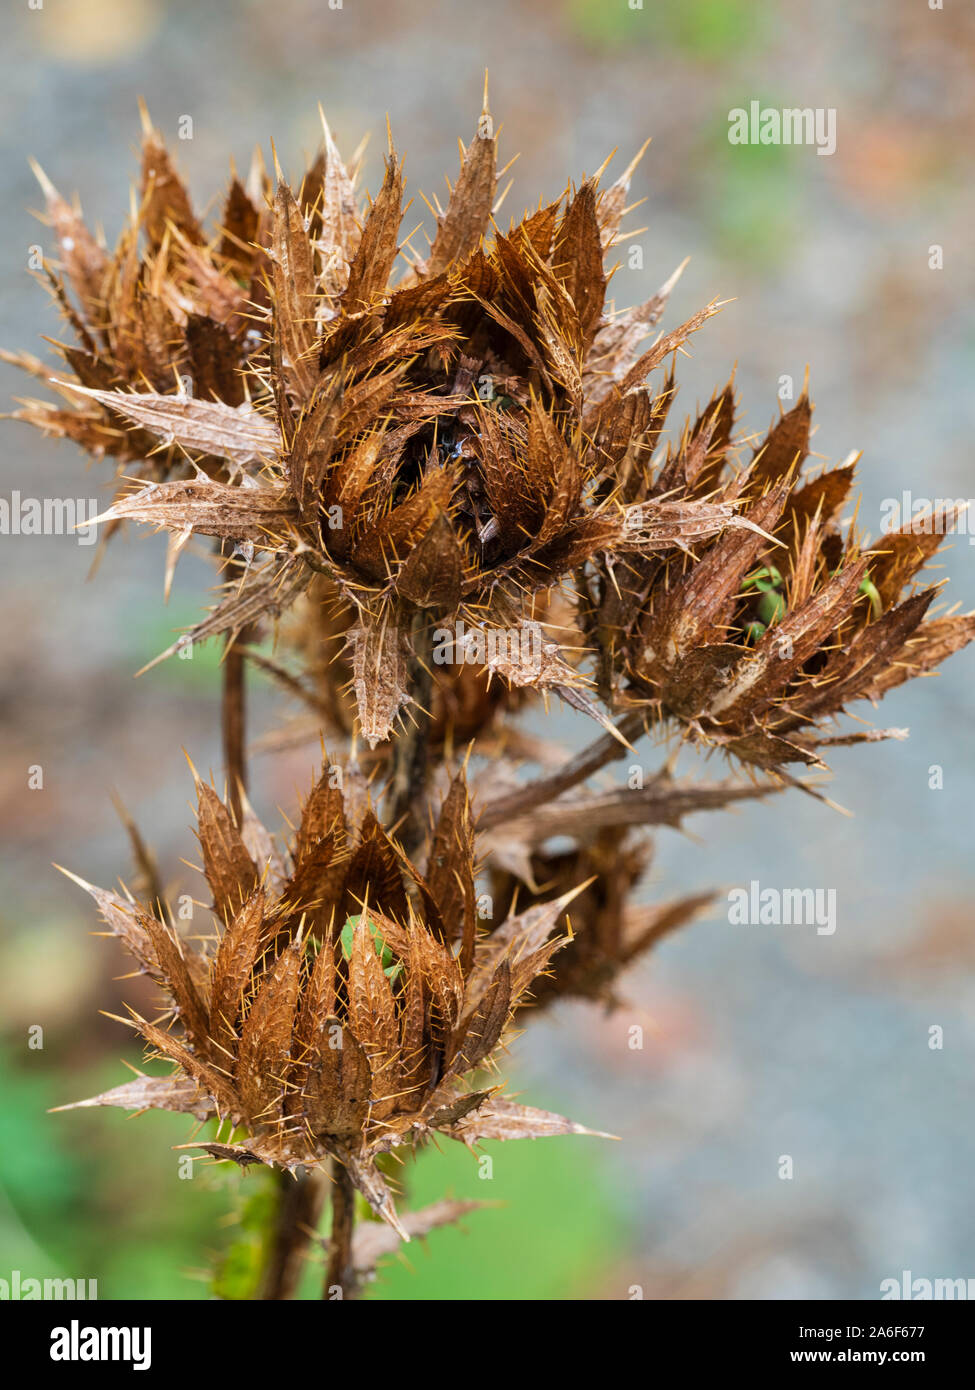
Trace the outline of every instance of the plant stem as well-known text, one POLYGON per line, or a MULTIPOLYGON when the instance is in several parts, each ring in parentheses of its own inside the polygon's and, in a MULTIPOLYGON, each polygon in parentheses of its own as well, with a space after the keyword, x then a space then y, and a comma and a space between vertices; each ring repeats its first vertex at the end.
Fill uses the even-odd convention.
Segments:
POLYGON ((354 1299, 358 1293, 358 1283, 355 1276, 352 1254, 352 1245, 355 1217, 355 1189, 344 1165, 333 1159, 332 1164, 332 1215, 327 1272, 322 1292, 322 1300, 333 1300, 333 1292, 339 1289, 342 1300, 354 1299))
MULTIPOLYGON (((318 1172, 311 1171, 297 1176, 284 1172, 277 1173, 278 1199, 267 1267, 263 1273, 261 1299, 273 1301, 291 1299, 300 1278, 304 1252, 321 1213, 324 1194, 322 1178, 318 1172)), ((242 822, 242 796, 248 785, 246 746, 246 648, 255 633, 249 625, 229 640, 224 659, 221 716, 222 742, 231 809, 239 826, 242 822)))
POLYGON ((407 718, 405 731, 395 740, 391 783, 390 824, 397 827, 400 840, 407 853, 412 853, 422 841, 425 827, 425 796, 429 771, 429 747, 432 717, 433 687, 431 629, 426 613, 418 612, 412 621, 412 653, 409 665, 409 685, 416 707, 407 718))
MULTIPOLYGON (((617 739, 607 734, 598 739, 557 772, 535 780, 516 790, 487 804, 478 816, 478 831, 482 832, 554 799, 586 779, 608 763, 622 757, 627 750, 617 739)), ((635 710, 625 714, 616 727, 621 735, 629 741, 637 737, 644 731, 645 711, 635 710)))
POLYGON ((261 1299, 265 1301, 287 1300, 293 1297, 300 1279, 304 1254, 320 1216, 324 1200, 324 1179, 318 1171, 311 1170, 296 1177, 281 1171, 276 1173, 278 1184, 278 1201, 269 1259, 263 1278, 261 1299))
POLYGON ((224 759, 231 808, 238 825, 242 815, 241 794, 247 787, 246 744, 246 663, 245 650, 251 636, 250 629, 244 629, 228 643, 223 663, 222 717, 221 721, 224 759))

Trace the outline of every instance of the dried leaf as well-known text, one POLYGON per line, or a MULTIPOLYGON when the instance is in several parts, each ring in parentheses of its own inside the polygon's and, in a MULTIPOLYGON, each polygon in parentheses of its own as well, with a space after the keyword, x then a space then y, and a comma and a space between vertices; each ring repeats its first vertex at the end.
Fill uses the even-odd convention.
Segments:
POLYGON ((121 942, 138 963, 141 969, 158 983, 165 983, 165 979, 161 972, 151 937, 147 929, 148 913, 138 905, 111 891, 98 888, 65 869, 60 869, 62 873, 85 890, 95 901, 108 928, 121 942))
POLYGON ((412 548, 395 577, 395 590, 399 596, 421 607, 450 611, 456 608, 461 599, 465 559, 463 549, 449 518, 444 512, 434 517, 433 522, 412 548))
POLYGON ((669 354, 682 346, 686 339, 724 306, 716 300, 694 315, 678 328, 661 336, 649 350, 640 356, 624 376, 620 384, 621 388, 624 392, 645 381, 650 372, 660 365, 669 354))
POLYGON ((187 1036, 199 1054, 207 1052, 209 1039, 208 1012, 192 980, 181 945, 168 928, 147 913, 144 918, 145 929, 151 940, 160 971, 175 1002, 177 1011, 187 1036))
POLYGON ((361 914, 353 933, 348 983, 349 1010, 353 1032, 368 1058, 372 1079, 373 1115, 379 1120, 390 1113, 399 1087, 399 1028, 392 990, 381 963, 366 911, 361 914))
POLYGON ((94 390, 52 378, 53 383, 71 391, 94 399, 157 435, 167 444, 175 444, 189 452, 225 458, 240 467, 272 455, 280 448, 280 434, 276 425, 262 416, 248 403, 237 407, 176 395, 94 390))
POLYGON ((371 1070, 365 1052, 349 1029, 344 1027, 338 1019, 330 1018, 325 1020, 320 1039, 309 1058, 303 1092, 306 1123, 313 1134, 341 1140, 361 1133, 369 1115, 372 1086, 371 1070))
POLYGON ((142 196, 141 223, 152 246, 159 247, 170 225, 175 226, 191 240, 202 243, 204 239, 200 226, 193 214, 188 194, 158 133, 150 125, 145 116, 142 158, 142 196))
POLYGON ((313 264, 312 249, 302 213, 289 186, 281 180, 275 193, 272 238, 272 254, 277 334, 283 370, 295 399, 302 403, 310 400, 318 379, 317 336, 315 316, 317 287, 313 264))
POLYGON ((235 635, 243 628, 267 617, 276 617, 294 601, 310 584, 313 571, 299 561, 290 559, 281 564, 274 563, 249 572, 241 583, 232 587, 227 597, 202 620, 144 667, 138 674, 148 670, 174 654, 205 640, 228 632, 235 635))
MULTIPOLYGON (((373 1273, 379 1261, 398 1250, 401 1243, 400 1235, 387 1225, 369 1221, 359 1223, 355 1230, 352 1245, 352 1266, 360 1279, 368 1279, 373 1273)), ((422 1238, 439 1227, 456 1224, 465 1216, 476 1210, 493 1205, 479 1200, 455 1200, 445 1199, 416 1211, 402 1214, 399 1222, 409 1238, 422 1238)))
POLYGON ((198 803, 198 831, 204 862, 204 872, 212 893, 216 914, 226 923, 235 917, 243 904, 254 892, 257 885, 256 870, 230 812, 211 786, 199 779, 197 783, 198 803))
POLYGON ((325 143, 325 170, 322 184, 320 250, 322 265, 321 289, 329 301, 334 301, 343 293, 348 282, 349 268, 360 239, 354 185, 346 170, 325 119, 322 114, 325 143))
POLYGON ((213 480, 201 479, 155 484, 123 496, 115 501, 111 508, 91 521, 133 520, 164 527, 179 534, 188 529, 199 534, 252 543, 270 549, 280 544, 280 538, 297 519, 297 512, 285 494, 268 487, 231 487, 213 480))
POLYGON ((462 1026, 452 1044, 451 1072, 461 1076, 476 1067, 493 1052, 499 1041, 509 1015, 512 998, 511 968, 507 959, 503 959, 495 970, 491 983, 472 1013, 462 1026))
POLYGON ((365 220, 358 249, 352 263, 347 287, 343 297, 343 306, 348 313, 369 307, 374 297, 384 292, 397 254, 397 234, 402 215, 403 174, 392 153, 387 160, 383 184, 365 220))
POLYGON ((245 995, 260 951, 264 925, 265 895, 261 888, 257 888, 230 921, 222 936, 213 967, 209 1019, 209 1030, 215 1052, 231 1058, 234 1045, 238 1037, 238 1023, 243 1011, 245 995))
POLYGON ((446 212, 438 220, 438 227, 426 266, 426 273, 432 276, 440 274, 453 264, 463 260, 478 247, 487 230, 494 201, 497 181, 497 141, 485 94, 485 101, 477 130, 464 155, 460 173, 451 193, 446 212))
POLYGON ((219 1114, 235 1118, 240 1112, 239 1100, 230 1084, 219 1071, 199 1058, 174 1036, 135 1015, 135 1022, 146 1041, 169 1059, 178 1063, 182 1069, 200 1088, 205 1095, 211 1097, 219 1114))
POLYGON ((808 453, 812 408, 809 398, 804 391, 794 407, 777 421, 770 430, 765 440, 755 452, 748 479, 763 485, 777 481, 792 470, 797 470, 808 453))
POLYGON ((389 737, 395 720, 401 710, 411 699, 408 687, 408 668, 410 649, 406 634, 388 611, 378 620, 367 620, 349 630, 348 639, 361 732, 372 748, 389 737))
POLYGON ((69 279, 87 320, 98 323, 104 311, 103 289, 110 257, 92 236, 81 215, 61 196, 36 162, 31 161, 33 170, 44 192, 48 212, 69 279))
POLYGON ((57 1107, 56 1112, 96 1106, 112 1106, 134 1111, 140 1111, 151 1108, 191 1114, 203 1122, 214 1114, 214 1105, 209 1095, 192 1079, 178 1074, 162 1077, 139 1075, 134 1079, 88 1099, 57 1107))
POLYGON ((492 1097, 471 1115, 443 1132, 471 1147, 486 1140, 532 1139, 567 1134, 582 1134, 606 1138, 616 1138, 608 1133, 591 1130, 563 1116, 506 1100, 500 1097, 492 1097))
POLYGON ((294 1021, 298 998, 300 959, 298 948, 291 944, 279 957, 252 1004, 241 1031, 235 1069, 236 1085, 247 1113, 254 1119, 267 1121, 276 1118, 283 1108, 294 1021))
POLYGON ((461 941, 460 964, 465 973, 469 970, 473 959, 476 921, 476 892, 474 874, 474 838, 470 802, 465 773, 462 769, 453 780, 440 810, 428 858, 426 881, 430 893, 437 905, 449 941, 461 941))
POLYGON ((592 179, 583 183, 567 208, 557 239, 553 262, 577 314, 582 347, 588 349, 594 338, 601 314, 605 292, 602 241, 596 209, 596 182, 592 179))

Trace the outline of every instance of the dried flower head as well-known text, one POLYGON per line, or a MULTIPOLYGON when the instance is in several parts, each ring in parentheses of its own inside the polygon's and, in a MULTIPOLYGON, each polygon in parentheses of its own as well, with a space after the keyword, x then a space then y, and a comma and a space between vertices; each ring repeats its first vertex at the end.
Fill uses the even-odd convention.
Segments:
POLYGON ((850 735, 832 735, 821 728, 857 699, 877 700, 889 689, 932 668, 975 637, 975 614, 924 618, 940 586, 916 587, 915 578, 953 527, 954 510, 919 518, 869 544, 854 526, 840 522, 854 481, 854 461, 810 478, 799 473, 809 450, 812 405, 805 391, 740 467, 733 447, 734 397, 731 383, 714 398, 657 468, 647 460, 637 471, 636 494, 748 499, 744 515, 754 523, 752 531, 735 530, 694 547, 694 553, 602 569, 589 582, 585 629, 599 651, 602 695, 611 703, 642 705, 657 718, 676 721, 685 736, 771 770, 791 762, 821 765, 818 748, 901 735, 899 730, 866 730, 850 735))
POLYGON ((164 1109, 220 1120, 224 1137, 194 1145, 218 1158, 294 1169, 337 1158, 376 1212, 407 1238, 376 1157, 439 1132, 462 1142, 592 1132, 562 1117, 517 1104, 499 1095, 495 1085, 471 1089, 473 1073, 492 1065, 508 1024, 566 938, 549 935, 572 895, 510 917, 488 938, 477 929, 470 807, 463 773, 455 779, 434 829, 426 875, 422 876, 356 795, 342 795, 336 768, 327 764, 304 806, 287 862, 249 809, 241 826, 210 785, 199 781, 198 833, 217 931, 213 939, 198 947, 134 900, 81 883, 96 900, 108 927, 165 994, 164 1014, 152 1022, 133 1013, 132 1023, 155 1054, 177 1064, 172 1076, 142 1076, 81 1104, 164 1109))
MULTIPOLYGON (((197 639, 231 631, 290 606, 317 572, 328 575, 350 616, 348 643, 362 731, 372 744, 385 738, 411 695, 406 674, 419 621, 464 620, 470 643, 497 629, 525 635, 489 667, 505 684, 554 691, 605 723, 562 644, 542 639, 536 616, 546 594, 596 558, 666 554, 751 522, 737 515, 739 500, 621 499, 627 452, 642 449, 650 422, 643 380, 719 306, 713 304, 633 361, 630 350, 658 319, 671 285, 622 319, 607 318, 605 258, 615 243, 633 165, 602 195, 595 177, 487 241, 497 189, 496 140, 486 104, 427 256, 394 281, 404 183, 391 140, 382 189, 360 214, 353 184, 330 138, 295 195, 281 174, 265 208, 234 181, 218 233, 206 244, 184 191, 149 126, 141 202, 113 265, 129 264, 136 283, 151 285, 175 323, 164 354, 151 362, 121 357, 115 326, 149 313, 140 297, 104 320, 100 349, 90 324, 73 319, 102 367, 99 382, 69 354, 76 378, 55 383, 76 400, 92 432, 111 425, 130 440, 115 451, 139 458, 148 435, 164 449, 167 471, 178 448, 192 464, 192 475, 125 491, 102 520, 139 520, 169 529, 177 546, 195 532, 231 541, 249 561, 256 549, 265 556, 191 634, 197 639), (189 363, 185 336, 192 318, 208 324, 207 362, 220 368, 192 378, 193 393, 159 391, 160 375, 189 363), (119 390, 118 377, 154 384, 155 390, 119 390), (148 242, 143 262, 133 260, 140 228, 148 242)), ((104 300, 107 264, 97 294, 69 257, 68 271, 90 317, 104 300)), ((30 404, 21 417, 50 428, 50 413, 30 404)), ((60 228, 65 217, 52 190, 51 216, 60 228)))

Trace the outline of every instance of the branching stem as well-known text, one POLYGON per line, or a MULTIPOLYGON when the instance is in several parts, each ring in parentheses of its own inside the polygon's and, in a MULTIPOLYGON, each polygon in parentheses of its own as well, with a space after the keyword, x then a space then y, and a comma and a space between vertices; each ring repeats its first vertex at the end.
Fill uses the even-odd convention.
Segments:
MULTIPOLYGON (((627 750, 617 739, 608 734, 595 741, 558 771, 531 782, 487 804, 480 813, 478 820, 478 831, 483 832, 517 816, 522 816, 536 807, 548 803, 585 780, 607 764, 623 756, 627 750)), ((645 711, 636 710, 628 713, 615 726, 627 741, 631 741, 644 731, 645 711)))

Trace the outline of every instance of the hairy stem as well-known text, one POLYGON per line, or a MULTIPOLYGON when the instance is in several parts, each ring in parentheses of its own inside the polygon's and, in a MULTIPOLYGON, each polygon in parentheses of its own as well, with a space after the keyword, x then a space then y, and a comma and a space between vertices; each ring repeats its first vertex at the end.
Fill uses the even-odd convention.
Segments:
MULTIPOLYGON (((535 780, 516 790, 487 804, 478 816, 478 831, 484 831, 551 801, 586 779, 607 764, 623 756, 627 750, 615 737, 606 734, 580 753, 557 772, 535 780)), ((644 732, 645 711, 630 711, 617 724, 618 731, 628 742, 644 732)))
POLYGON ((261 1299, 267 1301, 287 1300, 293 1297, 301 1276, 304 1255, 320 1216, 324 1200, 325 1186, 323 1175, 315 1169, 295 1177, 286 1172, 277 1172, 277 1206, 268 1263, 263 1275, 261 1299))
POLYGON ((332 1164, 332 1219, 327 1270, 321 1299, 336 1301, 336 1292, 342 1300, 354 1299, 359 1292, 352 1257, 352 1245, 355 1217, 355 1189, 344 1165, 333 1159, 332 1164))

